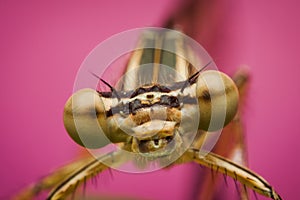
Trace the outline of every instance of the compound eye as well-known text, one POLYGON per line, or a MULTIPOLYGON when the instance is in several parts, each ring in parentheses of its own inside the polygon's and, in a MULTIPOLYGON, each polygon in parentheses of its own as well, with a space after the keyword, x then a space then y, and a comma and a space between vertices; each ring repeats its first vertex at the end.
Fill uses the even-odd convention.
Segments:
POLYGON ((102 147, 110 143, 110 140, 106 136, 103 129, 105 124, 106 118, 106 112, 103 101, 99 95, 95 90, 89 89, 82 89, 73 94, 67 101, 64 108, 63 118, 65 127, 70 137, 78 144, 84 147, 93 149, 102 147))
POLYGON ((220 129, 227 125, 235 116, 238 108, 238 101, 239 97, 238 90, 232 79, 225 74, 221 72, 212 70, 208 70, 199 75, 197 82, 196 89, 196 94, 198 99, 200 115, 199 129, 207 131, 215 131, 220 129))

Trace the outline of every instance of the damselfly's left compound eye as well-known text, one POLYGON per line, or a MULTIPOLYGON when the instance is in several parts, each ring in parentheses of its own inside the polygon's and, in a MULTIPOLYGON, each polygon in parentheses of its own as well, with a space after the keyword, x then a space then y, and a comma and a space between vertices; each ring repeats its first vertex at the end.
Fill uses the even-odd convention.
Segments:
POLYGON ((105 123, 105 109, 104 104, 99 95, 95 90, 89 89, 82 89, 73 94, 68 100, 65 105, 63 118, 65 127, 68 133, 73 140, 80 145, 84 147, 91 148, 100 148, 110 143, 110 141, 104 133, 105 123))
POLYGON ((197 81, 197 87, 196 92, 198 100, 199 106, 200 116, 199 129, 210 131, 215 131, 222 128, 228 124, 232 120, 236 114, 238 107, 238 101, 239 97, 238 90, 231 78, 225 74, 221 72, 212 70, 208 70, 200 74, 197 81))

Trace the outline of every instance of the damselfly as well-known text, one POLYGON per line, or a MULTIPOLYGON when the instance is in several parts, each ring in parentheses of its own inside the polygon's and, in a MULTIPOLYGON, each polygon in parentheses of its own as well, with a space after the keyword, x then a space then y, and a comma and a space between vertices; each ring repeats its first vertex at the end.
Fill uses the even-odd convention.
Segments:
MULTIPOLYGON (((245 188, 249 188, 260 194, 275 199, 281 199, 268 182, 255 173, 243 166, 243 137, 241 133, 240 116, 238 110, 238 89, 240 94, 240 100, 248 77, 242 73, 237 73, 233 80, 221 72, 209 70, 215 65, 209 57, 198 59, 197 53, 180 33, 167 30, 154 31, 149 30, 139 35, 138 49, 133 52, 129 61, 125 72, 117 87, 109 85, 110 80, 104 79, 96 71, 88 70, 89 78, 106 84, 111 90, 106 92, 95 89, 85 89, 77 91, 67 102, 64 113, 64 120, 65 126, 71 137, 80 145, 91 148, 107 147, 110 142, 119 145, 112 152, 99 156, 97 151, 92 151, 95 157, 89 157, 69 164, 59 169, 23 191, 18 197, 22 199, 31 199, 43 191, 51 190, 48 199, 61 199, 75 193, 77 187, 81 184, 85 186, 87 180, 106 170, 110 167, 123 170, 131 170, 122 166, 126 163, 134 161, 140 171, 153 170, 163 167, 193 162, 211 169, 216 172, 231 177, 241 184, 240 192, 242 198, 248 198, 245 188), (233 135, 229 137, 218 133, 213 138, 207 130, 215 131, 224 127, 233 135), (206 142, 208 137, 215 139, 220 135, 220 141, 213 148, 211 153, 212 144, 206 142), (235 140, 234 146, 229 146, 228 138, 235 140)), ((206 199, 214 198, 213 190, 202 191, 206 199)), ((209 179, 205 179, 206 182, 214 182, 209 179)))
MULTIPOLYGON (((149 29, 142 32, 138 43, 138 47, 132 54, 127 66, 125 74, 117 87, 113 87, 94 72, 90 72, 90 77, 100 81, 109 87, 110 91, 98 91, 94 89, 82 89, 73 94, 67 102, 64 111, 64 124, 72 139, 82 146, 89 148, 101 148, 112 143, 118 144, 116 148, 104 155, 99 156, 97 151, 93 152, 95 157, 81 160, 70 164, 49 175, 23 193, 21 197, 30 198, 43 190, 52 189, 48 199, 60 199, 65 198, 77 188, 80 183, 85 184, 88 179, 111 167, 124 170, 121 165, 132 161, 142 170, 155 170, 162 167, 190 162, 194 162, 230 177, 242 184, 245 188, 249 188, 260 194, 275 199, 281 199, 268 182, 254 172, 219 155, 210 151, 215 143, 206 142, 219 138, 215 133, 231 122, 232 126, 238 127, 239 114, 237 113, 238 105, 238 90, 242 90, 246 80, 244 74, 238 74, 233 80, 221 72, 207 69, 214 65, 210 58, 203 56, 199 59, 195 53, 195 49, 182 34, 176 31, 165 29, 149 29)), ((247 194, 242 190, 242 198, 247 198, 247 194)), ((213 150, 218 151, 221 145, 216 145, 213 150)), ((237 151, 234 156, 238 156, 237 151)))

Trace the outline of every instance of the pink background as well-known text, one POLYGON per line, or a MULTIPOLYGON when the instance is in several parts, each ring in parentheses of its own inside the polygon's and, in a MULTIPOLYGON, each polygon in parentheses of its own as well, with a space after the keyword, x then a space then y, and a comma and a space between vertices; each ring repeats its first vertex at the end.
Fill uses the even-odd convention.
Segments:
MULTIPOLYGON (((0 46, 1 56, 0 63, 2 92, 1 103, 1 124, 0 131, 1 183, 0 198, 8 197, 27 184, 46 174, 51 170, 74 158, 78 153, 78 148, 67 135, 62 122, 62 112, 65 101, 71 94, 76 73, 82 61, 95 46, 112 35, 131 28, 158 25, 174 7, 172 4, 177 1, 167 0, 141 1, 135 0, 130 3, 123 1, 81 1, 57 2, 21 1, 0 1, 0 46)), ((225 5, 220 1, 226 16, 218 30, 226 36, 226 41, 220 36, 221 48, 210 52, 216 63, 229 73, 243 64, 248 65, 252 76, 251 88, 246 107, 247 122, 246 127, 249 152, 250 168, 259 173, 269 181, 285 199, 295 199, 298 195, 299 171, 300 165, 298 153, 300 149, 298 124, 300 117, 300 105, 299 101, 300 85, 298 79, 300 68, 299 54, 300 50, 300 17, 298 1, 232 1, 225 5), (234 66, 226 70, 225 66, 234 66)), ((140 176, 114 172, 114 179, 100 186, 105 193, 114 192, 140 197, 181 199, 191 197, 194 181, 195 166, 188 165, 162 172, 158 172, 140 176)), ((210 29, 208 20, 206 29, 210 29)))

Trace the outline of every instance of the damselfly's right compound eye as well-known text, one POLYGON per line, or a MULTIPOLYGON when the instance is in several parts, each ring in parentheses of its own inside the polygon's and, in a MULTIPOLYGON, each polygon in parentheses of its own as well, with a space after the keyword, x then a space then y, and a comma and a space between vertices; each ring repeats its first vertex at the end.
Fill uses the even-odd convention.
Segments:
POLYGON ((64 110, 63 118, 65 127, 69 135, 75 142, 84 147, 91 148, 100 148, 110 143, 110 140, 106 137, 105 133, 105 122, 106 118, 105 109, 104 103, 99 95, 95 90, 89 89, 82 89, 73 94, 68 100, 65 105, 64 110))
POLYGON ((197 85, 196 94, 198 98, 200 117, 199 128, 203 130, 210 131, 215 131, 222 128, 228 124, 232 120, 236 114, 238 107, 238 101, 239 97, 238 90, 235 84, 230 77, 225 74, 221 72, 212 70, 208 70, 200 74, 197 81, 197 85))

